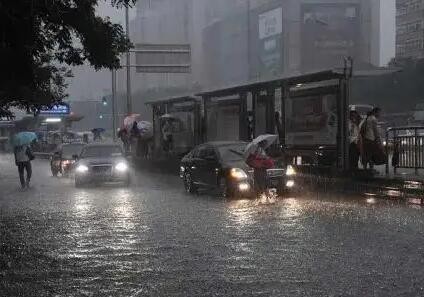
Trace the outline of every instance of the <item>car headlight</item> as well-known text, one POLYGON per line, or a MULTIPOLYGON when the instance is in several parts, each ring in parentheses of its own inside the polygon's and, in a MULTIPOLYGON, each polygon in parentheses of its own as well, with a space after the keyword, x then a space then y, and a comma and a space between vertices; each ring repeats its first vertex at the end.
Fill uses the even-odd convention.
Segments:
POLYGON ((79 165, 76 169, 77 172, 80 173, 84 173, 88 172, 89 168, 85 165, 81 165, 83 164, 79 165))
POLYGON ((296 175, 296 171, 292 165, 288 165, 286 171, 286 176, 292 176, 296 175))
POLYGON ((70 165, 74 163, 74 161, 69 160, 65 160, 61 163, 64 165, 70 165))
POLYGON ((234 168, 230 170, 230 175, 232 178, 240 180, 240 179, 244 179, 248 178, 248 177, 245 171, 239 168, 234 168))
POLYGON ((115 167, 116 170, 120 172, 124 172, 128 170, 128 165, 126 163, 122 162, 118 163, 115 167))
POLYGON ((250 184, 246 183, 240 183, 238 186, 239 190, 243 192, 245 192, 249 190, 250 190, 250 184))

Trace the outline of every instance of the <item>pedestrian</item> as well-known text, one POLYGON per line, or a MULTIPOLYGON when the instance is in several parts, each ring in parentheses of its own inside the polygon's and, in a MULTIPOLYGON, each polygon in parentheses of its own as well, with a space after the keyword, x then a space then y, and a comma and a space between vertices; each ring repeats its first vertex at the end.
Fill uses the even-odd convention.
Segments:
POLYGON ((248 165, 254 169, 254 180, 255 190, 258 197, 264 195, 267 197, 268 186, 267 169, 274 168, 274 163, 272 159, 268 156, 265 150, 267 143, 266 141, 260 141, 255 151, 251 154, 249 156, 246 162, 248 165))
POLYGON ((350 169, 353 171, 358 169, 358 164, 360 155, 359 144, 359 126, 361 121, 361 117, 357 111, 351 111, 350 113, 349 124, 349 142, 350 140, 349 153, 350 169))
POLYGON ((31 162, 34 158, 30 145, 23 145, 19 146, 15 146, 14 150, 15 162, 15 163, 18 168, 19 176, 22 189, 29 188, 32 174, 32 169, 31 162), (26 172, 26 179, 25 176, 25 170, 26 172))
POLYGON ((380 135, 378 128, 378 120, 381 114, 381 109, 378 106, 368 113, 367 117, 363 120, 360 126, 360 135, 362 143, 362 163, 365 169, 369 168, 373 169, 374 165, 381 165, 387 163, 387 157, 384 151, 380 135))
POLYGON ((139 130, 138 128, 138 124, 135 120, 129 132, 130 151, 132 152, 134 156, 136 156, 138 155, 137 148, 138 140, 140 136, 139 130))
POLYGON ((172 149, 173 138, 172 131, 172 126, 170 120, 166 119, 165 118, 165 122, 163 124, 162 128, 163 144, 163 148, 165 152, 170 152, 172 149))
POLYGON ((248 127, 247 125, 248 140, 251 141, 254 139, 254 125, 253 121, 254 117, 253 116, 253 112, 251 111, 248 112, 247 123, 248 127))
POLYGON ((118 129, 118 135, 117 133, 118 138, 120 138, 123 144, 124 149, 127 154, 130 150, 130 141, 129 136, 127 130, 128 129, 122 128, 120 129, 118 129))

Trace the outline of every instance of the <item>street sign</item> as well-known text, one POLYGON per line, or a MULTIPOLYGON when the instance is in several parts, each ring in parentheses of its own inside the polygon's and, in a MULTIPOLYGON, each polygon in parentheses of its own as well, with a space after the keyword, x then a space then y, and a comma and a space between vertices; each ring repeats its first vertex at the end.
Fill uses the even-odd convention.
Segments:
POLYGON ((136 55, 136 63, 135 67, 137 73, 191 73, 191 48, 189 44, 137 44, 134 51, 136 55))
POLYGON ((39 110, 39 114, 42 115, 54 115, 58 116, 63 115, 69 115, 70 113, 70 106, 66 103, 59 103, 61 104, 56 104, 50 107, 43 107, 39 110))

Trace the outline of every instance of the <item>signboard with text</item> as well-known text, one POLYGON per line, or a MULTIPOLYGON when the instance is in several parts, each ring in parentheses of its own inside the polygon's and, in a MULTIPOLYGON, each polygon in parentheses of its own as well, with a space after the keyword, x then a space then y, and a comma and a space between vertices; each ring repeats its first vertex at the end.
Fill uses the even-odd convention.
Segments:
POLYGON ((255 71, 256 72, 255 76, 258 78, 277 76, 283 72, 283 11, 281 6, 276 8, 268 8, 268 10, 259 10, 257 16, 257 29, 255 41, 256 43, 256 55, 255 59, 257 63, 255 71))
POLYGON ((191 73, 191 46, 188 44, 137 44, 135 52, 136 54, 136 73, 191 73))
POLYGON ((334 67, 340 67, 343 62, 343 58, 347 56, 358 57, 360 48, 360 14, 359 12, 360 6, 356 4, 336 3, 322 4, 302 4, 301 22, 302 38, 301 51, 302 71, 311 71, 334 67))
POLYGON ((42 115, 53 115, 60 116, 69 115, 70 113, 70 107, 68 104, 64 103, 59 103, 61 104, 56 104, 50 107, 43 107, 39 110, 39 114, 42 115))

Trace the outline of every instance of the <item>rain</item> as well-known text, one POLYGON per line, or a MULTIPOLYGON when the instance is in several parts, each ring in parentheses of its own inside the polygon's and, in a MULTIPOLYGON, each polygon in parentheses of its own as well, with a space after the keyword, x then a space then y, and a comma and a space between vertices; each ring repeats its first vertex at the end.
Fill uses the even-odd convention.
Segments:
POLYGON ((415 1, 401 0, 323 0, 128 0, 56 3, 21 0, 0 6, 0 50, 2 54, 0 82, 0 296, 424 296, 424 154, 423 44, 424 18, 416 16, 424 7, 415 1))

